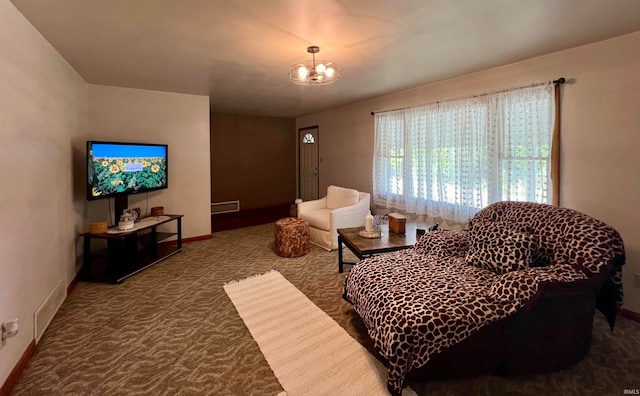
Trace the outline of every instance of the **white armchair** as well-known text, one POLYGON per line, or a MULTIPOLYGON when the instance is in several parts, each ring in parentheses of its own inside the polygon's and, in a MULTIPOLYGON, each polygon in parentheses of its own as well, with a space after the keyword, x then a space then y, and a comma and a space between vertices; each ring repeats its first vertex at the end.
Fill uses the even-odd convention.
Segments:
POLYGON ((338 248, 337 233, 338 228, 356 227, 365 225, 365 217, 370 209, 370 194, 352 189, 334 186, 328 186, 326 197, 316 200, 298 203, 298 218, 307 220, 310 227, 310 242, 330 251, 338 248))

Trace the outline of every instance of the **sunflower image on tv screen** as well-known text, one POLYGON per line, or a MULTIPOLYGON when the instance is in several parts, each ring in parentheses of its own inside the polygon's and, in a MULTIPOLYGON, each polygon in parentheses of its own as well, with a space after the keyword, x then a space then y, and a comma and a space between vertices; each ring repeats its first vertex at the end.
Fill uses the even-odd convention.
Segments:
POLYGON ((101 144, 93 146, 92 158, 89 171, 91 175, 92 183, 91 196, 96 197, 118 193, 133 192, 159 188, 167 185, 167 161, 165 148, 156 146, 143 146, 139 145, 131 146, 101 144))

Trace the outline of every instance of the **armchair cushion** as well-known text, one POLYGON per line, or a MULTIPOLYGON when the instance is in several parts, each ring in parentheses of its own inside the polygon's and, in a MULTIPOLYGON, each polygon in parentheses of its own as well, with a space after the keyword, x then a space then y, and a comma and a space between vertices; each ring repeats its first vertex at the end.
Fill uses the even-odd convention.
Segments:
POLYGON ((310 211, 305 214, 304 219, 307 220, 310 226, 319 229, 328 231, 330 228, 330 216, 331 210, 327 208, 323 208, 321 209, 317 209, 310 211))
POLYGON ((355 205, 359 200, 359 193, 356 189, 351 189, 335 186, 329 186, 327 189, 326 204, 328 209, 335 209, 355 205))

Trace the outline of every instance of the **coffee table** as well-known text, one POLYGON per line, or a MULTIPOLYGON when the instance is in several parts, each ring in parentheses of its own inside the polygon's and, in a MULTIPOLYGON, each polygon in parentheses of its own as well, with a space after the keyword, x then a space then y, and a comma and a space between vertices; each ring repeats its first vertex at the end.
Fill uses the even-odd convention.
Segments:
MULTIPOLYGON (((353 265, 353 262, 343 262, 343 244, 347 246, 352 253, 361 260, 375 255, 409 248, 413 246, 419 238, 416 234, 417 223, 407 223, 405 229, 405 234, 396 234, 389 231, 386 227, 383 229, 381 238, 366 238, 359 235, 359 233, 364 227, 342 228, 337 230, 338 236, 338 267, 339 273, 342 273, 344 264, 348 264, 353 265)), ((428 229, 427 225, 424 226, 420 224, 419 228, 424 229, 428 229)))

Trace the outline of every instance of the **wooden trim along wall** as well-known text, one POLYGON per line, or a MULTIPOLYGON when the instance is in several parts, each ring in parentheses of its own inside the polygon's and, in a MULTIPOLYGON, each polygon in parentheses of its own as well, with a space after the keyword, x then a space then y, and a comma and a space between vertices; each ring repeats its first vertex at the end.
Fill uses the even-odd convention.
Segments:
MULTIPOLYGON (((205 240, 210 239, 212 239, 212 235, 210 234, 206 234, 208 235, 195 236, 197 237, 183 238, 182 241, 183 243, 187 243, 205 240)), ((177 241, 172 241, 175 243, 177 243, 177 241)))
MULTIPOLYGON (((186 238, 182 238, 182 243, 187 243, 204 240, 211 239, 212 239, 212 235, 210 234, 205 234, 207 235, 203 235, 194 237, 186 238)), ((175 245, 177 244, 177 240, 173 240, 171 241, 163 241, 158 243, 158 245, 175 245)))
POLYGON ((637 322, 640 323, 640 313, 639 313, 622 308, 619 315, 626 318, 637 322))
POLYGON ((11 392, 14 387, 17 383, 22 373, 26 367, 28 363, 35 353, 36 349, 36 344, 35 339, 33 339, 19 360, 14 368, 9 375, 0 389, 0 396, 8 396, 11 392))

